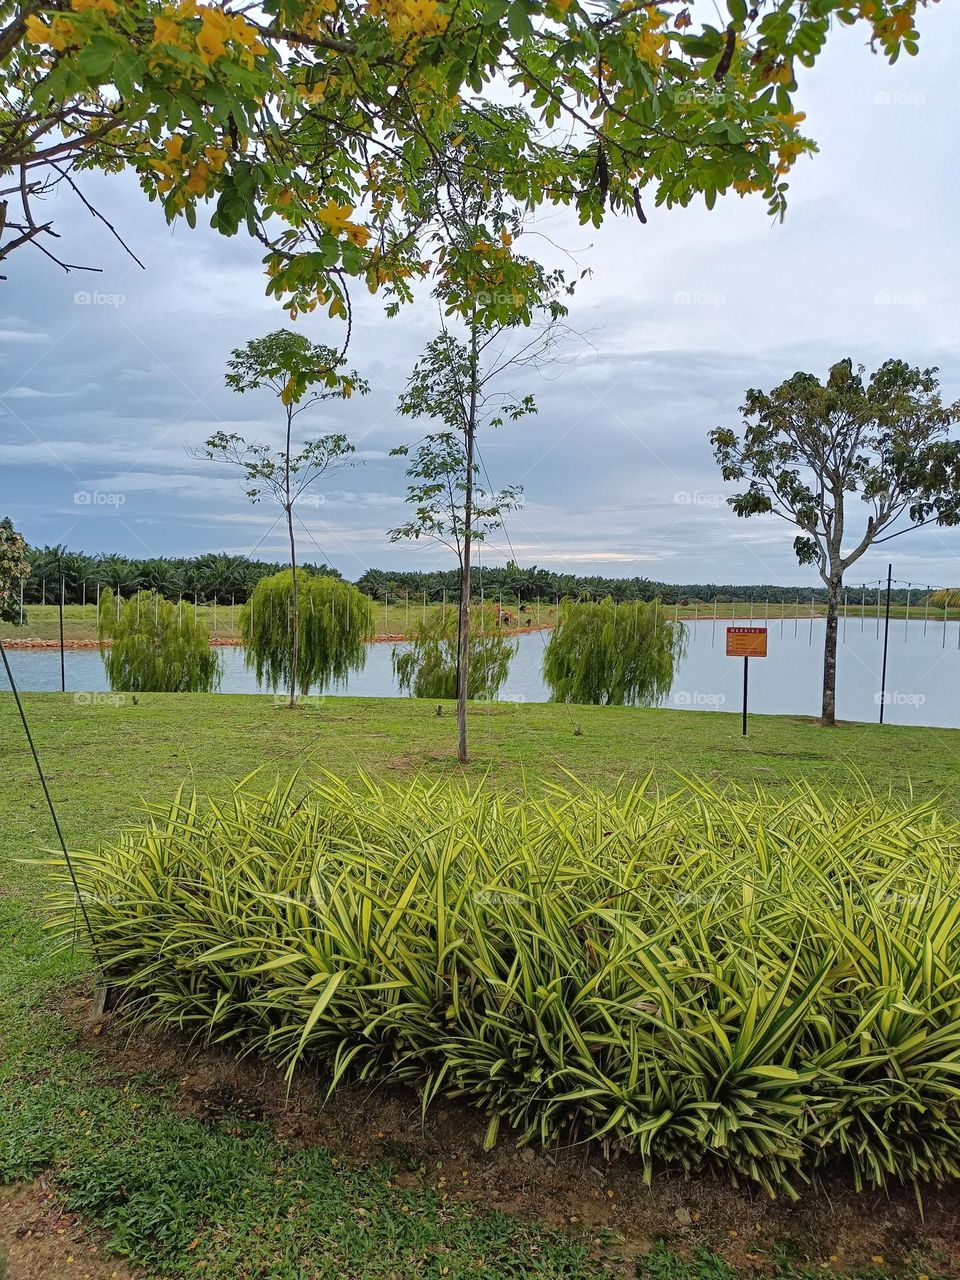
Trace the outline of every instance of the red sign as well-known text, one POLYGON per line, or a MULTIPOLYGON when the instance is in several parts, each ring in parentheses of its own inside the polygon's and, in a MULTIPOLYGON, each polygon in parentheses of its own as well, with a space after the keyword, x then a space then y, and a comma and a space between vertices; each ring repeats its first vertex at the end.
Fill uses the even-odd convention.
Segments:
POLYGON ((732 626, 726 628, 726 656, 737 657, 767 657, 767 641, 768 629, 764 627, 742 627, 732 626))

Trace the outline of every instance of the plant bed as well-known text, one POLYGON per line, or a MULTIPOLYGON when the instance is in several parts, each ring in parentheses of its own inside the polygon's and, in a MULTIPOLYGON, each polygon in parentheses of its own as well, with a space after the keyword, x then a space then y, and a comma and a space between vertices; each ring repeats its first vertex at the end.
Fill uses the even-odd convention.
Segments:
MULTIPOLYGON (((248 780, 221 804, 182 794, 99 850, 74 855, 81 888, 106 968, 141 1017, 277 1061, 289 1074, 308 1064, 331 1090, 346 1080, 408 1084, 426 1107, 441 1098, 463 1100, 484 1117, 487 1147, 506 1129, 522 1144, 590 1143, 632 1157, 648 1174, 663 1166, 793 1195, 816 1172, 844 1162, 858 1188, 953 1178, 960 1158, 960 911, 957 828, 928 804, 899 805, 862 796, 823 800, 804 787, 785 795, 712 790, 691 780, 668 794, 639 785, 613 794, 574 786, 511 799, 445 782, 381 786, 326 777, 295 794, 293 781, 264 790, 248 780)), ((63 867, 58 864, 54 927, 66 937, 76 926, 76 903, 63 867)))

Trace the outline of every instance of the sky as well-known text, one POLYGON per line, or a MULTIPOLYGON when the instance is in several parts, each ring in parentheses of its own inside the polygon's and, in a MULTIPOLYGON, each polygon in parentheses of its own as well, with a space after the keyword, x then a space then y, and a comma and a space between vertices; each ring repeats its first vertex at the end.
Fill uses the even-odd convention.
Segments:
MULTIPOLYGON (((584 229, 568 211, 540 213, 529 249, 556 261, 556 245, 590 273, 574 295, 562 352, 544 369, 513 374, 503 389, 536 396, 538 415, 484 434, 482 452, 492 485, 523 484, 524 505, 483 548, 484 563, 503 563, 511 547, 521 565, 668 581, 816 585, 815 570, 796 564, 790 527, 776 517, 738 519, 729 508, 707 435, 715 426, 736 426, 746 388, 770 388, 800 369, 820 375, 846 355, 871 370, 890 356, 940 368, 944 398, 960 399, 955 74, 951 53, 960 43, 960 6, 940 3, 920 12, 921 54, 890 66, 865 45, 862 31, 840 29, 815 70, 803 73, 796 102, 821 150, 794 168, 786 221, 771 223, 761 198, 725 197, 713 209, 651 209, 646 227, 625 218, 584 229)), ((102 273, 65 273, 30 248, 13 255, 0 290, 0 504, 31 544, 142 557, 227 552, 283 560, 287 551, 275 508, 249 505, 234 474, 187 452, 218 428, 278 444, 277 406, 268 393, 237 396, 223 385, 230 350, 289 322, 276 301, 265 298, 259 247, 245 238, 227 240, 204 228, 170 227, 127 177, 88 177, 83 188, 146 265, 137 268, 75 198, 60 196, 55 214, 69 260, 102 266, 102 273)), ((438 328, 437 310, 426 294, 394 320, 361 288, 349 359, 372 387, 369 396, 319 407, 299 419, 305 433, 345 432, 356 445, 356 465, 327 478, 302 512, 301 553, 356 578, 367 568, 452 568, 450 553, 432 544, 390 543, 385 532, 406 518, 404 463, 388 452, 426 429, 397 415, 396 402, 416 357, 438 328)), ((960 530, 923 528, 870 553, 851 573, 855 582, 878 579, 892 559, 895 579, 926 585, 960 584, 960 530)), ((340 344, 341 326, 318 312, 297 323, 314 341, 340 344)))

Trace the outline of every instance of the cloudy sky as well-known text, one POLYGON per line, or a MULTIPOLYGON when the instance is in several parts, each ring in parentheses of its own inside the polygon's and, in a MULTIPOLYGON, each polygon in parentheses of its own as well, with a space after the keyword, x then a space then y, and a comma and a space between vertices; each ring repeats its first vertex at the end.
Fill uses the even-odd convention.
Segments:
MULTIPOLYGON (((890 355, 940 367, 944 396, 960 399, 958 297, 955 49, 960 41, 960 7, 941 3, 920 14, 922 54, 891 67, 864 47, 860 32, 842 30, 813 74, 807 72, 796 101, 822 151, 795 168, 787 222, 771 225, 761 201, 729 197, 713 210, 649 211, 646 227, 624 220, 585 230, 565 213, 545 213, 536 229, 593 271, 578 292, 569 321, 578 334, 544 373, 514 377, 512 387, 536 395, 540 414, 489 436, 483 452, 493 485, 522 482, 526 502, 506 528, 521 564, 681 581, 812 583, 792 557, 790 528, 774 518, 738 521, 728 509, 706 436, 718 424, 736 425, 744 389, 771 386, 801 368, 819 373, 847 354, 871 369, 890 355)), ((248 505, 234 476, 191 459, 186 450, 220 427, 263 439, 276 439, 276 409, 268 395, 236 397, 222 385, 229 350, 286 322, 277 304, 264 298, 259 251, 252 243, 167 225, 126 179, 87 181, 86 188, 147 266, 141 272, 82 208, 64 197, 57 218, 70 259, 102 265, 100 275, 64 274, 34 251, 21 250, 0 287, 0 514, 9 513, 30 542, 142 556, 227 551, 280 559, 286 552, 274 511, 248 505)), ((384 532, 404 519, 405 478, 389 448, 421 432, 394 410, 411 362, 436 330, 437 314, 427 298, 390 322, 364 292, 350 358, 371 383, 371 395, 300 419, 312 431, 344 430, 355 440, 363 465, 329 478, 319 504, 304 509, 304 554, 331 562, 352 579, 369 566, 427 568, 447 562, 435 548, 389 544, 384 532)), ((911 533, 861 563, 860 579, 879 578, 892 549, 896 578, 934 584, 960 582, 960 529, 911 533)), ((317 341, 340 342, 338 325, 314 314, 301 325, 317 341)), ((483 552, 489 562, 506 558, 501 538, 483 552)))

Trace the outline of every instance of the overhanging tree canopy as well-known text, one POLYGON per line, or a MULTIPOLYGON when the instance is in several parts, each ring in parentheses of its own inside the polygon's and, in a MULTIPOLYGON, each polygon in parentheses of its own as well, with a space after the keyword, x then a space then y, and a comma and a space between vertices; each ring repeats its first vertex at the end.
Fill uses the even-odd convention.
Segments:
POLYGON ((457 116, 496 100, 507 108, 483 119, 480 146, 487 171, 526 207, 546 201, 575 206, 582 220, 598 223, 609 208, 646 218, 642 199, 669 206, 734 190, 761 193, 775 215, 784 210, 787 174, 797 157, 813 147, 798 131, 803 118, 792 106, 798 71, 815 63, 834 24, 859 25, 889 60, 918 48, 914 14, 925 0, 726 0, 726 13, 704 0, 628 0, 621 4, 558 0, 266 0, 254 7, 213 0, 23 0, 7 7, 0 38, 0 259, 29 243, 65 262, 53 236, 52 211, 41 198, 58 184, 74 185, 85 170, 132 170, 169 217, 195 222, 200 204, 210 202, 213 227, 230 236, 244 226, 266 246, 270 288, 300 310, 320 306, 346 315, 346 281, 352 275, 404 299, 411 279, 432 269, 421 253, 421 234, 436 212, 418 183, 445 145, 457 116))

